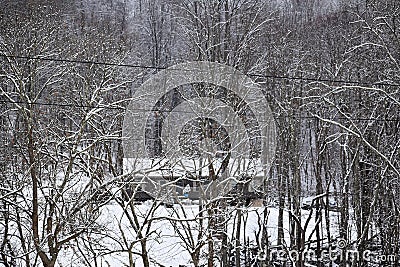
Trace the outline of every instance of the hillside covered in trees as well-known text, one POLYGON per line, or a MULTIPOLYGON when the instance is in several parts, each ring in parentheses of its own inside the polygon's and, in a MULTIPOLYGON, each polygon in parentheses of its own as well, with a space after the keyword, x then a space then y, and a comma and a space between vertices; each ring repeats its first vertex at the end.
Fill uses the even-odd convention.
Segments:
MULTIPOLYGON (((396 0, 278 0, 274 1, 230 0, 1 0, 0 8, 0 266, 171 266, 297 266, 399 266, 400 250, 400 2, 396 0), (147 94, 137 95, 138 89, 150 79, 177 64, 199 61, 214 62, 231 67, 250 78, 258 87, 269 106, 276 128, 274 157, 256 195, 261 201, 257 207, 250 207, 238 185, 226 199, 237 199, 228 203, 223 197, 194 202, 182 197, 173 200, 170 208, 160 194, 144 204, 133 197, 141 185, 132 186, 132 177, 147 173, 126 171, 124 160, 123 133, 124 118, 130 102, 147 94), (337 248, 364 256, 355 259, 322 260, 324 251, 337 248), (300 255, 297 260, 263 256, 278 251, 297 251, 300 255), (175 256, 174 264, 160 259, 156 246, 176 245, 163 259, 175 256), (314 251, 317 259, 308 259, 303 252, 314 251)), ((208 118, 206 131, 204 122, 194 119, 180 123, 181 116, 168 121, 180 135, 198 143, 183 143, 189 157, 198 157, 204 152, 196 150, 204 140, 219 138, 211 155, 224 160, 234 147, 225 140, 235 140, 228 125, 208 118), (216 131, 213 124, 229 130, 216 131)), ((170 111, 186 99, 177 93, 193 91, 190 101, 206 96, 212 98, 213 105, 222 104, 235 110, 243 123, 253 129, 250 111, 246 113, 239 97, 218 89, 223 96, 211 97, 213 90, 203 85, 182 90, 157 104, 157 108, 170 111)), ((135 109, 153 112, 160 123, 168 116, 145 103, 135 109)), ((208 165, 207 180, 220 173, 208 165)), ((243 177, 231 175, 239 186, 243 177)), ((167 187, 157 184, 160 193, 167 187)), ((160 167, 162 175, 169 171, 160 167)), ((253 132, 243 129, 248 136, 253 132)))

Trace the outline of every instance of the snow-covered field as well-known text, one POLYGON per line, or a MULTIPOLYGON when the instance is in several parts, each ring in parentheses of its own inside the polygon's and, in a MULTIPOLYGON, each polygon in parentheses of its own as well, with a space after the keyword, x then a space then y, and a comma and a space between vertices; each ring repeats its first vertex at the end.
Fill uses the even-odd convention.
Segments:
MULTIPOLYGON (((151 216, 155 219, 149 228, 146 223, 141 232, 148 232, 147 249, 152 266, 193 266, 190 255, 182 239, 177 233, 177 228, 182 233, 193 233, 194 243, 206 238, 205 234, 198 238, 199 207, 195 205, 175 205, 172 209, 160 205, 151 216), (178 211, 178 215, 174 215, 172 211, 178 211), (194 220, 188 223, 184 220, 194 220), (178 220, 178 224, 171 223, 178 220), (187 225, 187 229, 181 228, 187 225)), ((132 243, 138 240, 137 233, 119 205, 115 204, 110 204, 102 208, 99 223, 104 229, 103 235, 99 234, 86 237, 89 242, 91 239, 92 247, 104 252, 97 255, 93 254, 85 260, 78 252, 77 247, 73 244, 68 248, 63 250, 60 256, 59 266, 73 266, 94 264, 97 260, 97 266, 129 266, 129 255, 126 250, 132 243)), ((241 243, 249 242, 254 244, 256 234, 260 229, 259 220, 267 211, 268 217, 267 229, 270 243, 276 245, 278 232, 278 209, 274 207, 263 208, 259 207, 241 209, 243 216, 241 231, 241 243)), ((228 242, 232 241, 237 210, 229 207, 226 217, 228 242)), ((135 210, 141 225, 147 216, 152 213, 152 202, 148 202, 141 205, 137 205, 135 210)), ((143 266, 140 254, 141 250, 139 241, 132 246, 132 260, 136 267, 143 266)), ((285 240, 289 245, 289 212, 284 211, 284 224, 285 240)), ((306 230, 306 239, 307 241, 315 226, 315 219, 313 215, 306 230)), ((337 225, 337 213, 331 211, 330 223, 332 232, 337 232, 336 227, 332 229, 332 225, 337 225)), ((302 210, 302 221, 303 225, 309 215, 310 210, 302 210)), ((203 252, 206 253, 207 247, 203 245, 203 252)))

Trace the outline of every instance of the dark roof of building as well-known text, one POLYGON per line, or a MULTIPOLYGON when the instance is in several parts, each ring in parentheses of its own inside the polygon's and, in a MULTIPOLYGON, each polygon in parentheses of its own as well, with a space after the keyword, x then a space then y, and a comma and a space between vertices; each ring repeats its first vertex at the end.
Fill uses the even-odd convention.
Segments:
POLYGON ((139 191, 135 192, 134 199, 136 201, 143 201, 152 200, 155 198, 148 193, 142 190, 137 190, 139 191))

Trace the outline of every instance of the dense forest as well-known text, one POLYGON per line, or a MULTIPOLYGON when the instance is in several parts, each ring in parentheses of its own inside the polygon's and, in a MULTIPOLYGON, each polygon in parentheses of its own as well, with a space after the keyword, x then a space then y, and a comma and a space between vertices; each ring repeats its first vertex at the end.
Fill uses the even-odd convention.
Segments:
POLYGON ((0 266, 170 266, 169 262, 160 262, 158 252, 152 248, 152 242, 164 242, 171 235, 178 237, 180 250, 171 250, 171 254, 187 253, 191 263, 181 261, 179 266, 321 266, 395 266, 399 264, 400 244, 400 2, 396 0, 259 0, 69 0, 1 0, 0 13, 0 266), (141 209, 126 191, 131 174, 124 172, 122 127, 126 109, 138 88, 153 75, 168 67, 188 61, 212 61, 232 67, 252 78, 260 87, 271 109, 276 126, 276 152, 262 193, 263 205, 251 213, 243 201, 238 201, 231 207, 216 211, 216 204, 200 206, 194 219, 182 203, 170 209, 168 215, 156 215, 164 206, 156 200, 141 209), (325 261, 304 259, 285 261, 271 258, 256 260, 261 251, 268 252, 281 248, 302 252, 312 248, 319 257, 329 245, 346 240, 342 249, 396 257, 389 261, 369 259, 325 261), (170 226, 172 231, 165 235, 154 228, 160 222, 170 226), (247 222, 256 215, 256 231, 245 231, 247 222), (121 209, 113 222, 106 212, 115 206, 121 209), (303 209, 303 199, 312 196, 311 208, 303 209), (277 227, 270 227, 270 216, 276 216, 277 227), (117 265, 109 259, 117 258, 121 260, 117 265), (327 208, 333 200, 335 209, 327 208), (232 226, 223 225, 231 219, 232 226), (211 219, 217 215, 223 219, 211 219))

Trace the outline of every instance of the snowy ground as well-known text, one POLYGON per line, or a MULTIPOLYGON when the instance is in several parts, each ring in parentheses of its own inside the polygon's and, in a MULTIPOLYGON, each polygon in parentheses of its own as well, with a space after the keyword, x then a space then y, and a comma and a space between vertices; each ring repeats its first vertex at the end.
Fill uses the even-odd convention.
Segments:
MULTIPOLYGON (((184 248, 182 239, 177 235, 172 224, 166 219, 154 220, 154 222, 149 229, 150 235, 148 242, 148 252, 152 261, 151 266, 193 266, 188 251, 184 248)), ((132 241, 137 240, 136 233, 130 224, 121 207, 116 204, 111 204, 104 207, 99 218, 100 225, 106 226, 107 236, 102 236, 92 237, 93 243, 97 242, 97 246, 102 248, 104 252, 122 250, 126 249, 122 240, 132 241)), ((71 244, 70 248, 64 250, 60 256, 59 266, 70 266, 85 265, 85 263, 97 261, 98 266, 129 266, 129 258, 127 252, 115 252, 101 256, 95 255, 86 262, 78 255, 76 247, 71 244)), ((252 242, 257 238, 255 234, 259 229, 258 218, 263 216, 264 208, 247 208, 242 210, 244 217, 247 222, 245 226, 241 231, 241 239, 252 242)), ((269 241, 274 245, 277 239, 278 209, 275 207, 270 207, 266 209, 268 214, 268 227, 269 241)), ((184 205, 184 210, 187 219, 194 219, 198 214, 198 206, 194 205, 184 205)), ((173 209, 160 206, 156 210, 153 217, 173 217, 172 212, 173 209)), ((236 212, 232 207, 229 213, 228 228, 227 226, 228 240, 232 237, 233 226, 235 218, 236 212)), ((137 213, 143 222, 143 219, 151 209, 151 203, 147 203, 137 206, 137 213)), ((288 211, 284 212, 284 226, 286 241, 289 245, 289 239, 288 211)), ((313 216, 306 230, 306 239, 307 241, 315 225, 315 220, 313 216)), ((330 225, 338 225, 337 221, 338 219, 337 213, 331 212, 330 225)), ((134 255, 135 267, 143 266, 142 261, 139 255, 134 255)), ((307 210, 302 210, 302 223, 304 223, 310 212, 307 210)), ((134 247, 133 251, 141 252, 138 242, 134 247)), ((179 207, 177 204, 174 209, 179 211, 179 207)), ((332 228, 331 232, 337 232, 337 229, 332 228)), ((196 237, 198 232, 192 229, 196 237)), ((190 223, 194 226, 195 222, 190 223)))

